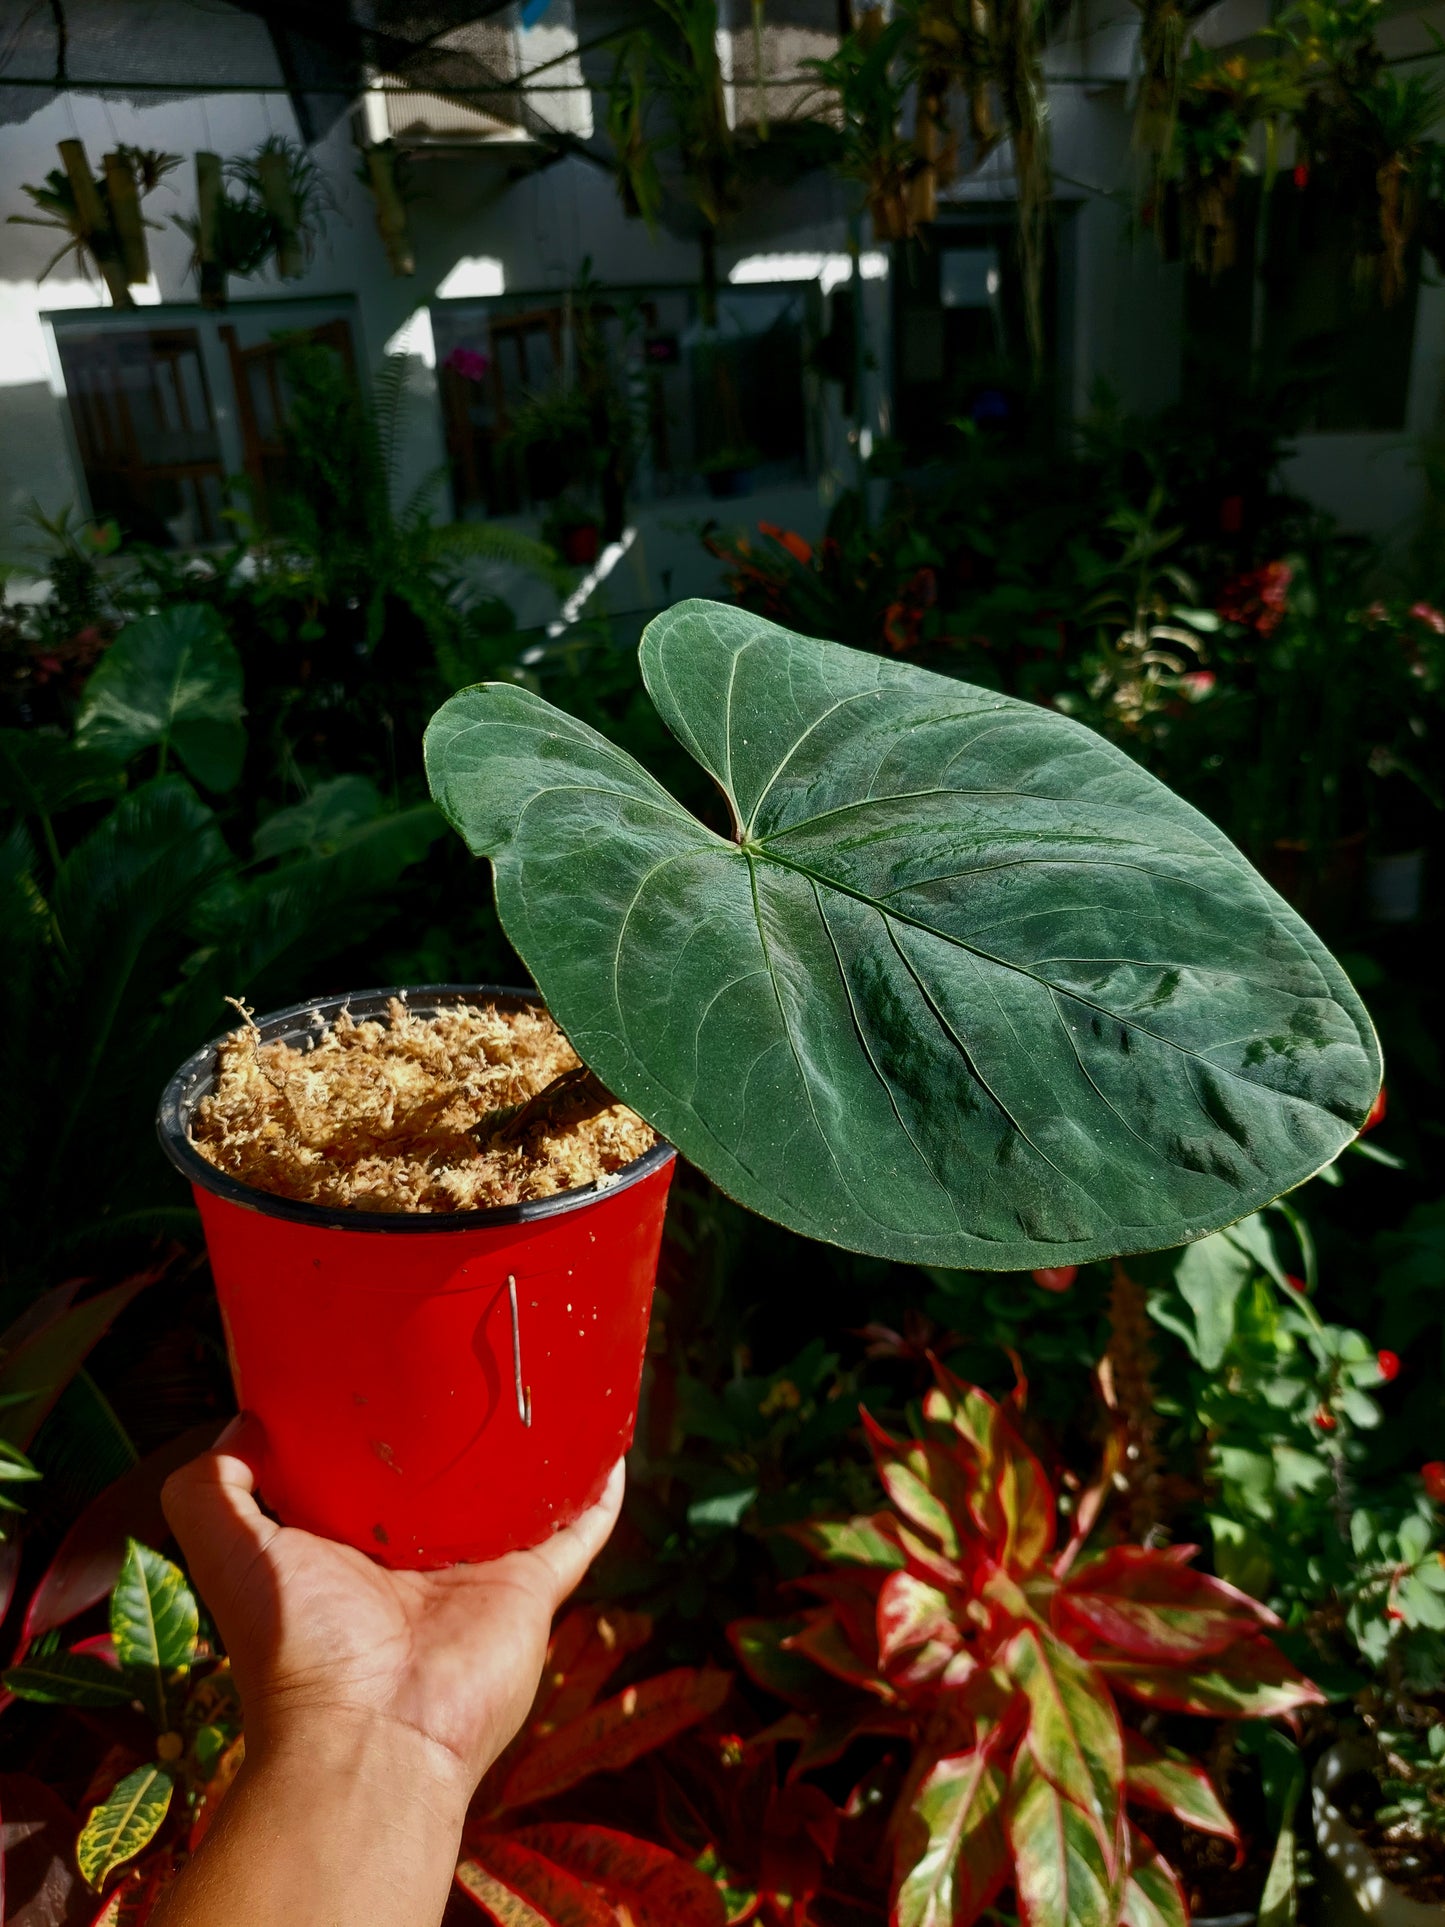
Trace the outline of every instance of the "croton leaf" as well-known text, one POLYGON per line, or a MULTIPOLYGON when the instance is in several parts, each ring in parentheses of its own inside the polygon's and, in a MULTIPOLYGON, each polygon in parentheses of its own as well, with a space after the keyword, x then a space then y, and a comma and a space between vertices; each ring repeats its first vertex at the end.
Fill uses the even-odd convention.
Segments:
POLYGON ((198 1634, 198 1605, 180 1570, 168 1560, 132 1539, 128 1541, 126 1553, 111 1599, 110 1622, 116 1653, 122 1667, 132 1675, 159 1728, 168 1727, 167 1686, 174 1676, 190 1666, 195 1653, 198 1634))
POLYGON ((1056 1600, 1056 1615, 1063 1624, 1099 1638, 1131 1657, 1158 1664, 1188 1663, 1221 1654, 1235 1643, 1279 1622, 1269 1610, 1239 1590, 1150 1549, 1119 1545, 1073 1574, 1056 1600))
POLYGON ((93 1654, 61 1652, 34 1657, 4 1672, 4 1687, 18 1697, 46 1703, 94 1707, 128 1705, 138 1700, 140 1689, 113 1666, 93 1654))
POLYGON ((1015 1634, 1002 1658, 1002 1668, 1029 1702, 1028 1746, 1040 1771, 1066 1800, 1091 1818, 1111 1872, 1124 1774, 1123 1738, 1117 1713, 1107 1689, 1095 1669, 1052 1636, 1025 1625, 1015 1634))
POLYGON ((155 1836, 166 1817, 175 1786, 171 1776, 162 1765, 146 1765, 126 1775, 88 1817, 76 1842, 76 1862, 85 1881, 98 1890, 116 1868, 142 1852, 155 1836))
POLYGON ((723 1671, 682 1667, 639 1683, 541 1737, 523 1752, 507 1776, 501 1794, 501 1806, 512 1808, 553 1796, 598 1771, 616 1771, 700 1721, 719 1708, 731 1687, 731 1675, 723 1671))
POLYGON ((1120 751, 1065 716, 865 652, 803 638, 738 608, 691 600, 654 620, 641 642, 642 676, 666 724, 723 789, 734 824, 729 838, 695 820, 635 761, 582 723, 514 684, 486 684, 457 693, 431 722, 425 751, 433 796, 476 853, 492 858, 500 919, 572 1043, 603 1080, 736 1199, 796 1231, 895 1259, 951 1267, 1027 1270, 1188 1242, 1239 1218, 1321 1169, 1353 1138, 1380 1087, 1380 1052, 1360 999, 1316 937, 1219 832, 1120 751))
POLYGON ((617 1927, 617 1913, 601 1891, 510 1836, 489 1835, 477 1840, 459 1861, 455 1873, 455 1884, 501 1927, 617 1927))
POLYGON ((1010 1872, 1009 1848, 1004 1825, 1004 1805, 1009 1782, 993 1748, 982 1747, 937 1761, 924 1778, 900 1823, 895 1858, 897 1888, 891 1927, 969 1927, 993 1901, 1010 1872))
POLYGON ((1239 1642, 1217 1658, 1192 1667, 1154 1666, 1134 1661, 1097 1658, 1094 1663, 1111 1686, 1153 1707, 1218 1717, 1268 1719, 1309 1704, 1325 1704, 1325 1695, 1287 1660, 1269 1640, 1262 1637, 1239 1642))
POLYGON ((1188 1825, 1238 1844, 1239 1832, 1223 1805, 1209 1775, 1199 1764, 1169 1758, 1133 1732, 1126 1733, 1126 1799, 1168 1813, 1188 1825))
POLYGON ((528 1848, 598 1889, 633 1927, 723 1927, 725 1910, 715 1881, 665 1848, 606 1827, 573 1823, 551 1823, 515 1830, 507 1837, 515 1844, 528 1848))
POLYGON ((649 1615, 613 1608, 580 1607, 568 1612, 552 1632, 546 1663, 528 1723, 531 1727, 543 1722, 554 1728, 586 1712, 605 1683, 629 1655, 644 1646, 653 1628, 649 1615))
POLYGON ((1007 1833, 1012 1860, 1019 1917, 1023 1927, 1118 1927, 1117 1886, 1091 1816, 1064 1796, 1038 1770, 1034 1757, 1026 1746, 1016 1754, 1007 1805, 1007 1833))

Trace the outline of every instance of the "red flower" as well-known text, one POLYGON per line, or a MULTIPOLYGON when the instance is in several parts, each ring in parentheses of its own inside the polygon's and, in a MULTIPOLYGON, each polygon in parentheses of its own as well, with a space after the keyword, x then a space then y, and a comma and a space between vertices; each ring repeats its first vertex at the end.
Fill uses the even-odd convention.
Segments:
POLYGON ((1377 1352, 1377 1363, 1383 1379, 1387 1382, 1392 1382, 1398 1377, 1401 1369, 1401 1362, 1397 1354, 1388 1349, 1382 1349, 1377 1352))
POLYGON ((1409 608, 1408 615, 1424 624, 1439 635, 1445 635, 1445 615, 1428 603, 1419 600, 1409 608))
POLYGON ((771 523, 760 521, 758 527, 761 534, 778 543, 797 561, 804 566, 811 564, 813 557, 813 550, 806 540, 796 533, 771 523))
POLYGON ((490 358, 483 352, 459 344, 446 356, 444 365, 465 380, 473 382, 483 380, 490 367, 490 358))
POLYGON ((1337 1418, 1327 1406, 1322 1404, 1317 1408, 1313 1421, 1322 1432, 1331 1433, 1337 1429, 1337 1418))
POLYGON ((1421 1474, 1427 1496, 1437 1504, 1445 1505, 1445 1461, 1432 1461, 1422 1465, 1421 1474))
POLYGON ((1294 1291, 1303 1296, 1308 1295, 1308 1287, 1305 1281, 1296 1275, 1285 1273, 1286 1282, 1294 1291))
POLYGON ((1293 181, 1296 188, 1302 191, 1308 186, 1310 175, 1310 170, 1308 162, 1300 162, 1293 168, 1293 181))
POLYGON ((1275 561, 1234 578, 1220 591, 1217 612, 1225 619, 1253 629, 1262 636, 1273 635, 1287 611, 1287 596, 1293 573, 1291 565, 1283 561, 1275 561))
POLYGON ((1180 686, 1186 693, 1191 701, 1199 701, 1209 695, 1216 686, 1217 678, 1215 672, 1206 669, 1184 673, 1179 679, 1180 686))
POLYGON ((1033 1271, 1032 1276, 1035 1283, 1042 1288, 1053 1293, 1061 1293, 1067 1291, 1075 1281, 1078 1270, 1077 1266, 1045 1268, 1033 1271))
POLYGON ((1386 1087, 1382 1084, 1360 1129, 1360 1136, 1374 1128, 1385 1119, 1387 1111, 1387 1098, 1386 1087))
POLYGON ((1386 1607, 1386 1615, 1388 1620, 1396 1622, 1403 1621, 1405 1617, 1404 1611, 1393 1604, 1386 1607))

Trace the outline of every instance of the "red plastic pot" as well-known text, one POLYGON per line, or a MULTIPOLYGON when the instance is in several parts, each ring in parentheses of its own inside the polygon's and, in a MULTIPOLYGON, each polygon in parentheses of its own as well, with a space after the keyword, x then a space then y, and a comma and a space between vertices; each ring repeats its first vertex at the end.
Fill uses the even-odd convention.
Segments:
MULTIPOLYGON (((390 1567, 427 1568, 488 1559, 541 1542, 598 1499, 611 1466, 631 1442, 673 1151, 660 1143, 601 1188, 589 1187, 518 1205, 454 1214, 382 1214, 324 1208, 259 1192, 216 1170, 190 1144, 189 1118, 215 1080, 215 1044, 187 1059, 163 1093, 157 1122, 163 1149, 191 1184, 205 1230, 238 1401, 265 1430, 258 1489, 281 1520, 356 1546, 390 1567)), ((301 1043, 340 1012, 384 1018, 389 997, 402 994, 420 1015, 465 1001, 535 1002, 527 994, 470 986, 429 986, 405 992, 368 991, 294 1007, 260 1020, 262 1037, 301 1043)))

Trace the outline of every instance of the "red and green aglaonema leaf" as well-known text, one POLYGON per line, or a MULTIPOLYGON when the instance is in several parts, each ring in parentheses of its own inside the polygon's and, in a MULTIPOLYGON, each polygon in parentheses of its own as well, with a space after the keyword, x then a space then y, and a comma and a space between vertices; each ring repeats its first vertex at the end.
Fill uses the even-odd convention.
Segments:
POLYGON ((1153 1708, 1228 1718, 1267 1719, 1288 1713, 1308 1704, 1324 1704, 1324 1693, 1300 1673, 1266 1637, 1239 1641, 1220 1656, 1191 1667, 1151 1666, 1140 1662, 1096 1656, 1094 1664, 1112 1687, 1153 1708))
POLYGON ((1016 1632, 1001 1658, 1001 1669, 1026 1697, 1029 1710, 1026 1744, 1041 1774, 1069 1804, 1085 1815, 1093 1826, 1108 1874, 1114 1875, 1124 1773, 1123 1736, 1116 1708, 1104 1683, 1095 1669, 1048 1633, 1026 1625, 1016 1632))
POLYGON ((949 1560, 960 1555, 959 1522, 967 1516, 967 1490, 962 1469, 947 1449, 931 1443, 896 1441, 860 1406, 860 1415, 885 1492, 899 1513, 932 1541, 949 1560))
POLYGON ((891 1927, 971 1927, 1011 1876, 1011 1860, 1004 1818, 1009 1779, 996 1747, 984 1745, 937 1761, 917 1788, 900 1822, 895 1845, 895 1894, 891 1927))
POLYGON ((1006 1810, 1006 1825, 1019 1917, 1023 1927, 1119 1927, 1119 1883, 1101 1842, 1095 1818, 1066 1797, 1039 1771, 1034 1754, 1024 1745, 1015 1757, 1006 1810))
POLYGON ((537 1737, 513 1759, 491 1811, 495 1812, 531 1804, 559 1793, 598 1772, 619 1770, 718 1710, 731 1687, 731 1675, 719 1670, 683 1667, 648 1679, 593 1707, 567 1723, 537 1737))
POLYGON ((1238 1829, 1224 1808, 1210 1777, 1201 1765, 1168 1757, 1132 1731, 1126 1737, 1125 1793, 1128 1801, 1167 1813, 1195 1829, 1221 1837, 1238 1846, 1240 1838, 1238 1829))
POLYGON ((1122 1894, 1121 1927, 1189 1927, 1189 1910, 1182 1886, 1173 1869, 1146 1838, 1136 1830, 1131 1830, 1131 1869, 1122 1894))
POLYGON ((935 1362, 936 1387, 925 1398, 924 1413, 931 1425, 951 1432, 970 1468, 968 1505, 971 1518, 991 1557, 1017 1574, 1032 1570, 1053 1549, 1056 1527, 1055 1497, 1039 1462, 1022 1440, 1006 1408, 975 1387, 958 1380, 942 1364, 935 1362))
POLYGON ((1175 1557, 1142 1547, 1118 1545, 1074 1572, 1055 1598, 1055 1623, 1072 1635, 1105 1641, 1120 1653, 1151 1664, 1190 1664, 1225 1652, 1232 1644, 1278 1622, 1262 1604, 1223 1582, 1193 1570, 1175 1557))
POLYGON ((786 1528, 789 1535, 826 1564, 854 1565, 891 1570, 902 1568, 905 1556, 898 1542, 895 1519, 887 1513, 835 1521, 823 1520, 801 1522, 786 1528))
POLYGON ((955 1607, 945 1593, 904 1570, 888 1574, 879 1592, 876 1613, 877 1642, 881 1667, 893 1685, 904 1692, 916 1691, 940 1676, 963 1643, 955 1607))

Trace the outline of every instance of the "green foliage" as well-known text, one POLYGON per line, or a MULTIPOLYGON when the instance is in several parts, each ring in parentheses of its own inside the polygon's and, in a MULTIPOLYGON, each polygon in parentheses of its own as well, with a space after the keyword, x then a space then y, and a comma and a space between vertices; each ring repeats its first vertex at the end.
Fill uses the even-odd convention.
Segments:
POLYGON ((169 1696, 174 1682, 188 1674, 197 1648, 198 1614, 196 1601, 179 1570, 159 1555, 131 1539, 111 1598, 110 1621, 116 1656, 123 1671, 142 1686, 141 1696, 162 1732, 169 1727, 169 1696))
POLYGON ((118 636, 88 682, 78 718, 75 741, 78 752, 98 752, 120 766, 153 747, 157 752, 156 773, 163 774, 172 751, 197 782, 214 791, 227 791, 238 781, 247 740, 242 718, 242 664, 215 611, 199 604, 171 608, 128 625, 118 636))
POLYGON ((720 606, 694 602, 653 623, 642 644, 643 676, 665 721, 724 790, 734 821, 732 842, 697 824, 631 759, 522 690, 494 684, 456 696, 431 725, 426 752, 434 794, 474 851, 494 859, 500 918, 580 1052, 603 1078, 740 1201, 793 1228, 878 1255, 1003 1270, 1066 1263, 1197 1236, 1301 1181, 1348 1143, 1379 1087, 1379 1057, 1365 1012, 1328 954, 1217 834, 1116 752, 1069 721, 918 672, 803 639, 720 606))
POLYGON ((146 1765, 126 1775, 105 1799, 91 1810, 76 1842, 76 1863, 87 1884, 99 1891, 115 1870, 137 1856, 151 1844, 167 1817, 175 1789, 173 1777, 162 1765, 146 1765))

